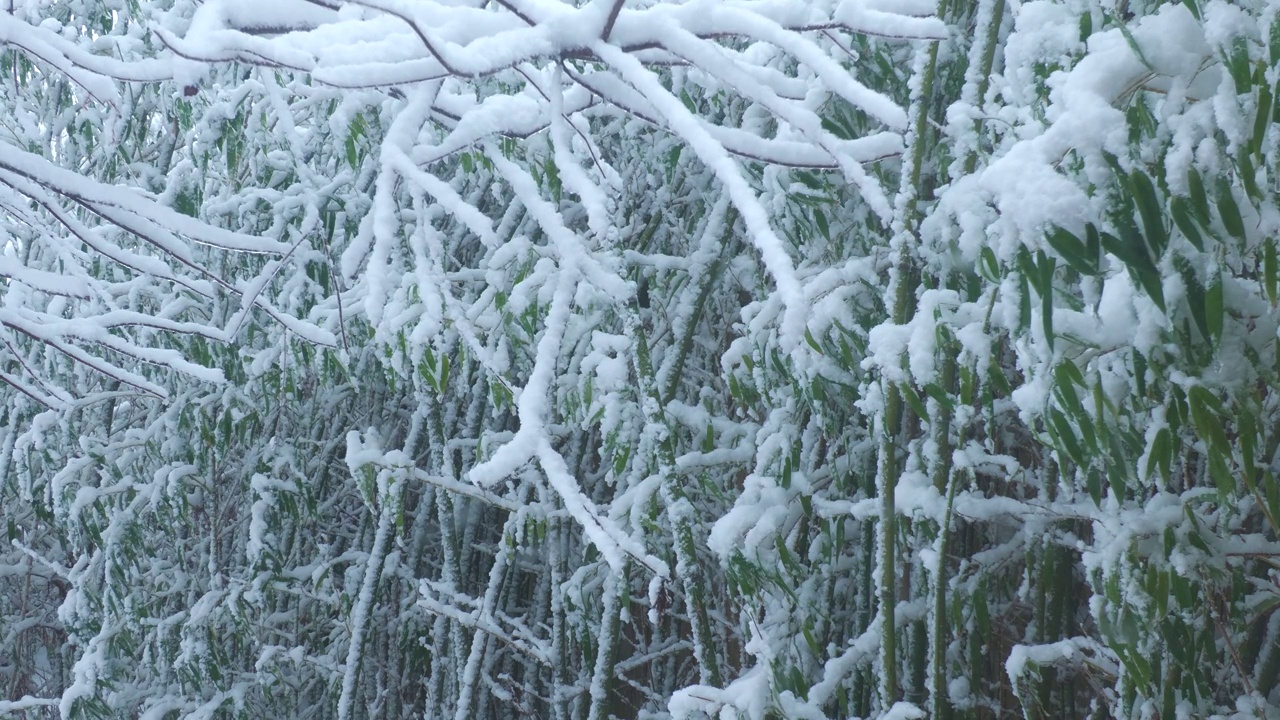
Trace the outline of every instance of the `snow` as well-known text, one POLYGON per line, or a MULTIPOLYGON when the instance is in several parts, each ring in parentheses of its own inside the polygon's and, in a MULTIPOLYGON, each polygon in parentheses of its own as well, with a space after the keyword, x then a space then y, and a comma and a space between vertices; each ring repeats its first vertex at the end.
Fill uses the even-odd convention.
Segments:
POLYGON ((1077 643, 1073 638, 1052 643, 1032 646, 1019 644, 1013 646, 1005 662, 1006 674, 1016 687, 1022 680, 1028 664, 1036 666, 1046 666, 1073 660, 1077 653, 1077 643))
POLYGON ((882 720, 915 720, 926 717, 926 712, 911 702, 898 701, 884 714, 881 716, 882 720))
POLYGON ((684 720, 712 715, 722 718, 745 717, 755 720, 763 720, 770 706, 769 697, 771 693, 769 678, 766 668, 756 665, 723 689, 696 685, 677 691, 667 703, 667 709, 673 720, 684 720))

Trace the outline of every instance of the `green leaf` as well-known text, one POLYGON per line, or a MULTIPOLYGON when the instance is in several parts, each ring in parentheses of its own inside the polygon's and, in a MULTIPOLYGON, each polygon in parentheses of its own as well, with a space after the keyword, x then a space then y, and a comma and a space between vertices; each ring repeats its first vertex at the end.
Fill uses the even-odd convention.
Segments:
POLYGON ((1209 460, 1209 471, 1224 502, 1235 495, 1235 480, 1226 463, 1224 454, 1216 449, 1211 449, 1208 454, 1209 460))
POLYGON ((557 166, 553 159, 547 158, 544 164, 545 175, 548 188, 553 198, 558 202, 562 195, 562 185, 557 166))
POLYGON ((1224 177, 1218 178, 1216 196, 1218 212, 1228 233, 1238 239, 1245 240, 1245 229, 1243 220, 1229 181, 1224 177))
MULTIPOLYGON (((824 657, 820 646, 808 626, 802 627, 802 634, 810 651, 814 657, 819 658, 824 657)), ((802 687, 807 690, 807 684, 802 687)))
POLYGON ((1094 502, 1096 506, 1100 507, 1104 497, 1103 485, 1101 475, 1098 469, 1090 467, 1086 475, 1086 488, 1091 498, 1094 502))
POLYGON ((1188 172, 1188 185, 1192 209, 1196 212, 1198 220, 1202 226, 1208 226, 1211 217, 1209 204, 1206 191, 1199 173, 1193 166, 1188 172))
POLYGON ((925 405, 919 395, 910 384, 905 382, 899 385, 904 398, 913 411, 921 420, 928 420, 929 416, 925 405))
POLYGON ((1152 262, 1159 259, 1151 249, 1149 243, 1139 229, 1134 215, 1132 203, 1112 214, 1112 221, 1121 240, 1135 253, 1147 255, 1152 262))
POLYGON ((1156 434, 1148 451, 1148 457, 1145 472, 1145 478, 1149 479, 1154 471, 1159 471, 1166 487, 1168 486, 1171 463, 1172 439, 1171 433, 1168 427, 1162 427, 1156 434))
POLYGON ((1237 94, 1248 92, 1251 85, 1251 74, 1247 40, 1243 37, 1236 37, 1226 60, 1227 65, 1234 82, 1237 94))
POLYGON ((1206 290, 1189 263, 1179 257, 1175 265, 1177 266, 1185 287, 1187 303, 1194 321, 1202 336, 1207 339, 1211 338, 1210 329, 1206 311, 1207 305, 1206 290))
POLYGON ((448 355, 442 355, 440 361, 440 367, 437 390, 440 393, 444 393, 447 387, 450 373, 450 360, 448 355))
POLYGON ((1050 422, 1060 444, 1072 461, 1079 467, 1087 467, 1087 462, 1077 437, 1069 422, 1063 413, 1056 408, 1049 408, 1049 414, 1050 422))
POLYGON ((815 224, 822 235, 824 239, 831 240, 830 230, 826 216, 821 209, 815 208, 813 211, 815 224))
POLYGON ((1262 151, 1266 135, 1271 119, 1273 104, 1273 99, 1271 86, 1264 79, 1260 84, 1250 149, 1252 153, 1262 159, 1262 151))
POLYGON ((983 276, 988 282, 995 283, 999 282, 1000 276, 999 264, 993 250, 989 247, 983 247, 980 253, 979 269, 983 276))
POLYGON ((691 113, 698 114, 698 111, 695 102, 686 89, 682 89, 680 95, 680 99, 685 106, 691 113))
POLYGON ((1220 401, 1202 386, 1194 386, 1188 392, 1188 399, 1192 420, 1199 436, 1207 442, 1211 450, 1215 450, 1221 454, 1232 453, 1232 448, 1227 438, 1220 418, 1222 414, 1220 401))
POLYGON ((363 115, 357 114, 352 120, 348 128, 348 134, 345 142, 346 152, 346 159, 353 169, 358 168, 359 160, 358 146, 359 140, 367 134, 367 130, 363 115))
POLYGON ((1071 233, 1060 227, 1055 225, 1046 236, 1048 243, 1067 264, 1070 268, 1083 275, 1090 276, 1099 274, 1099 267, 1097 259, 1097 253, 1090 254, 1084 242, 1071 233))
POLYGON ((1273 16, 1269 33, 1269 40, 1268 44, 1269 48, 1270 66, 1280 65, 1280 15, 1273 16))
POLYGON ((995 392, 997 397, 1008 397, 1012 391, 1012 387, 1002 368, 993 364, 992 369, 988 376, 988 380, 993 391, 995 392))
POLYGON ((1241 463, 1245 471, 1246 480, 1251 483, 1256 472, 1255 461, 1258 422, 1255 414, 1245 406, 1238 414, 1238 435, 1241 463))
POLYGON ((843 124, 837 124, 832 118, 823 118, 821 122, 823 129, 840 139, 845 140, 851 139, 853 135, 849 131, 843 124))
POLYGON ((1037 251, 1041 276, 1042 325, 1044 333, 1050 352, 1054 352, 1055 339, 1053 323, 1053 275, 1056 259, 1045 256, 1044 251, 1037 251))
POLYGON ((1240 153, 1236 159, 1239 169, 1238 173, 1241 179, 1247 197, 1257 201, 1263 201, 1263 195, 1257 184, 1255 172, 1249 153, 1240 153))
POLYGON ((1015 259, 1019 269, 1025 278, 1030 282, 1032 287, 1040 295, 1044 294, 1043 277, 1039 270, 1028 249, 1024 246, 1019 248, 1015 256, 1015 259))
POLYGON ((954 411, 955 403, 952 397, 940 386, 936 383, 930 383, 924 388, 928 396, 937 402, 949 412, 954 411))
POLYGON ((973 371, 970 367, 966 366, 960 369, 961 382, 960 383, 960 402, 965 405, 970 405, 974 403, 977 383, 975 379, 975 375, 973 371))
POLYGON ((1042 297, 1042 328, 1050 353, 1055 352, 1055 335, 1053 321, 1054 307, 1052 301, 1052 286, 1050 286, 1050 292, 1045 293, 1042 297))
POLYGON ((1101 240, 1104 249, 1121 260, 1141 287, 1162 312, 1167 312, 1163 294, 1162 278, 1154 264, 1141 247, 1134 246, 1133 241, 1125 242, 1108 233, 1101 233, 1101 240))
POLYGON ((1264 247, 1263 257, 1264 281, 1264 287, 1265 293, 1273 307, 1277 304, 1277 281, 1277 251, 1275 238, 1266 238, 1263 243, 1264 247))
POLYGON ((1019 283, 1020 287, 1019 300, 1019 315, 1018 330, 1024 330, 1029 326, 1031 321, 1031 289, 1028 282, 1028 276, 1025 272, 1019 274, 1019 283))
POLYGON ((1175 225, 1195 248, 1200 251, 1204 251, 1205 244, 1199 223, 1192 217, 1189 200, 1182 197, 1173 197, 1170 202, 1170 209, 1175 225))
MULTIPOLYGON (((1056 383, 1055 388, 1059 394, 1068 412, 1077 417, 1084 415, 1084 410, 1075 386, 1075 377, 1080 374, 1072 361, 1066 360, 1058 364, 1054 371, 1056 383)), ((1082 378, 1079 385, 1083 386, 1082 378)))
POLYGON ((1130 183, 1142 220, 1145 237, 1152 252, 1153 258, 1157 260, 1162 257, 1168 244, 1168 232, 1164 225, 1162 208, 1151 180, 1145 173, 1135 170, 1130 175, 1130 183))
POLYGON ((814 173, 807 171, 795 171, 790 175, 795 179, 811 189, 818 191, 825 192, 827 189, 814 173))
POLYGON ((1126 498, 1127 490, 1126 481, 1133 467, 1120 436, 1117 432, 1108 435, 1111 464, 1107 469, 1107 478, 1117 498, 1122 500, 1126 498))
POLYGON ((1270 470, 1264 470, 1262 475, 1263 479, 1262 486, 1266 501, 1267 506, 1270 512, 1270 517, 1275 518, 1280 518, 1280 483, 1270 470))
POLYGON ((620 477, 623 475, 627 467, 630 453, 630 448, 624 445, 619 447, 616 452, 613 459, 613 470, 615 476, 620 477))
POLYGON ((1208 336, 1216 343, 1221 338, 1224 324, 1224 313, 1223 283, 1220 275, 1214 278, 1205 292, 1205 314, 1208 331, 1208 336))
POLYGON ((805 339, 808 345, 816 352, 820 355, 825 354, 822 348, 807 328, 805 334, 805 339))

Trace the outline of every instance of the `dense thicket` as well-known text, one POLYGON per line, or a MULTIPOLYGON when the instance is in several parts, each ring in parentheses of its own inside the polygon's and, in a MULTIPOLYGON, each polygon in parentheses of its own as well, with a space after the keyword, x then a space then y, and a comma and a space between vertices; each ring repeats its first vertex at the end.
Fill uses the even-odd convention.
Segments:
POLYGON ((82 718, 911 718, 1280 718, 1280 375, 1277 162, 1280 149, 1280 18, 1265 0, 941 0, 591 0, 12 0, 0 4, 0 510, 0 716, 82 718))

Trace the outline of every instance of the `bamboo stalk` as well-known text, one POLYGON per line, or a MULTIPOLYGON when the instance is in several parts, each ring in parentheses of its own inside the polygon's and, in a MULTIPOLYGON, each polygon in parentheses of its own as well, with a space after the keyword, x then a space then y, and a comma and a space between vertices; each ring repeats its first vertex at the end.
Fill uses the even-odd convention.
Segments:
POLYGON ((352 629, 337 712, 339 720, 350 718, 355 697, 360 667, 363 661, 363 646, 367 624, 372 611, 373 600, 394 520, 394 506, 402 484, 399 479, 394 479, 380 498, 381 504, 374 541, 366 561, 365 572, 358 600, 352 613, 352 629))
POLYGON ((586 720, 604 720, 612 715, 608 709, 617 697, 613 689, 618 655, 618 641, 621 631, 621 614, 625 606, 627 581, 627 567, 618 573, 610 572, 605 581, 603 604, 599 628, 596 661, 589 690, 590 704, 586 720))
MULTIPOLYGON (((722 683, 719 665, 714 649, 705 586, 697 559, 691 516, 693 509, 676 480, 674 435, 666 416, 664 394, 659 387, 650 352, 646 328, 636 307, 628 305, 623 313, 624 323, 633 343, 633 357, 640 398, 640 408, 647 426, 657 426, 665 429, 664 436, 655 443, 657 472, 660 479, 659 491, 673 535, 676 563, 675 574, 681 581, 694 641, 694 654, 697 661, 701 683, 716 686, 722 683)), ((704 302, 724 265, 718 262, 712 266, 698 299, 699 306, 704 302)), ((691 345, 699 310, 695 308, 694 317, 690 318, 682 345, 691 345)), ((721 243, 727 243, 732 236, 733 216, 726 211, 725 228, 721 243)), ((667 392, 673 393, 679 374, 673 371, 667 392)), ((646 237, 651 236, 658 224, 654 219, 646 228, 646 237)))
POLYGON ((569 720, 568 700, 565 696, 569 683, 569 671, 570 663, 566 611, 564 600, 563 585, 568 574, 564 546, 566 533, 561 518, 548 518, 548 537, 550 577, 550 603, 552 623, 551 634, 553 666, 550 670, 552 678, 549 703, 552 720, 569 720))
MULTIPOLYGON (((899 698, 895 609, 897 598, 896 542, 897 538, 896 487, 900 474, 897 446, 904 429, 904 400, 901 388, 896 382, 884 382, 885 406, 879 430, 877 485, 880 501, 878 551, 878 595, 885 628, 880 657, 881 673, 879 696, 882 709, 891 707, 899 698)), ((938 54, 938 45, 932 42, 917 58, 912 73, 921 78, 917 91, 913 92, 909 115, 914 119, 908 135, 908 168, 902 179, 898 201, 898 213, 893 244, 896 257, 894 264, 891 321, 896 325, 907 324, 914 309, 916 274, 914 251, 919 239, 915 237, 919 222, 918 198, 925 150, 925 138, 938 54)))
POLYGON ((947 720, 953 715, 947 692, 946 652, 948 646, 949 626, 947 619, 947 557, 950 549, 951 527, 957 485, 957 473, 954 468, 950 468, 946 494, 946 508, 940 524, 937 545, 937 567, 933 584, 931 640, 931 677, 930 708, 932 717, 936 720, 947 720))
MULTIPOLYGON (((977 71, 968 73, 969 81, 963 95, 968 102, 977 105, 981 103, 989 87, 999 32, 1005 10, 1005 0, 980 0, 975 19, 980 35, 976 34, 980 41, 972 46, 969 58, 969 68, 975 68, 975 59, 977 71)), ((978 155, 972 147, 966 154, 963 166, 964 175, 972 174, 976 168, 978 155)), ((975 130, 979 122, 975 120, 974 124, 975 130)))
POLYGON ((694 636, 694 654, 699 665, 700 683, 719 686, 722 681, 712 639, 704 585, 696 556, 696 547, 690 518, 693 508, 676 482, 673 438, 656 386, 646 332, 633 309, 628 314, 632 337, 635 344, 635 361, 642 399, 641 404, 646 424, 658 423, 667 429, 666 436, 657 443, 657 461, 660 480, 660 492, 674 536, 674 550, 677 562, 675 572, 682 582, 688 613, 694 636))
POLYGON ((737 211, 731 206, 725 210, 724 229, 719 242, 721 252, 700 280, 701 282, 696 300, 686 321, 685 330, 677 349, 677 354, 668 374, 665 388, 661 392, 662 403, 670 402, 674 397, 682 374, 685 361, 692 347, 697 328, 707 301, 723 268, 731 239, 737 211))

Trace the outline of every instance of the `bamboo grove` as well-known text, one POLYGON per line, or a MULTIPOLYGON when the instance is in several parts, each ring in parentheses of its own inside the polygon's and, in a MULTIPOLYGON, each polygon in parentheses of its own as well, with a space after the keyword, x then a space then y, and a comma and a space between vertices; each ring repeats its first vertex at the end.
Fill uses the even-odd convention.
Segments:
POLYGON ((690 0, 278 0, 9 0, 0 4, 0 506, 0 715, 27 718, 797 718, 1280 718, 1280 266, 1279 262, 1280 16, 1264 0, 690 0))

